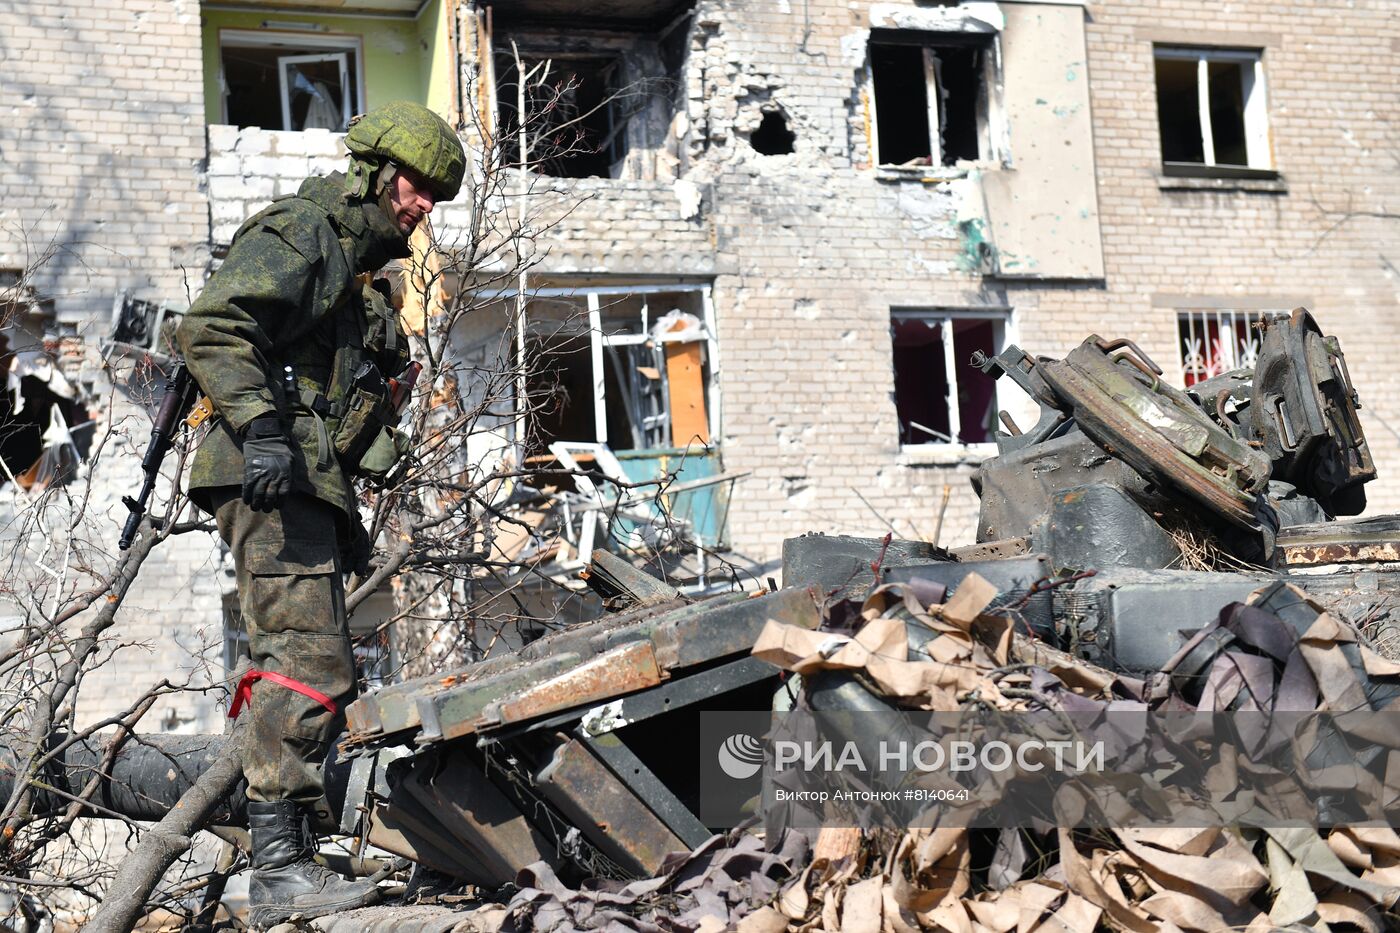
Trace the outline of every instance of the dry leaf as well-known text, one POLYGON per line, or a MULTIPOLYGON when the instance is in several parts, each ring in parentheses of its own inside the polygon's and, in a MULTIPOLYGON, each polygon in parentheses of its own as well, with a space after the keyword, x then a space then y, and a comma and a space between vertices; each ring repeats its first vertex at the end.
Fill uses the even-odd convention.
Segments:
POLYGON ((846 889, 841 912, 841 933, 881 933, 883 926, 884 880, 879 877, 872 877, 859 882, 846 889))
POLYGON ((759 910, 749 914, 739 921, 737 928, 738 933, 781 933, 788 928, 788 919, 783 913, 771 907, 764 907, 759 910))

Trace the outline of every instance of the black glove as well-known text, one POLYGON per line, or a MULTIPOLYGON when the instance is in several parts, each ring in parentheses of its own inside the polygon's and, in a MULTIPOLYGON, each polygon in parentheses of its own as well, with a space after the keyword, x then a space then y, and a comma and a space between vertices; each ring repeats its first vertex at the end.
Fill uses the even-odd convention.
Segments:
POLYGON ((366 529, 357 516, 351 516, 350 521, 350 539, 343 555, 346 564, 356 576, 362 579, 368 577, 370 570, 370 559, 373 553, 373 544, 366 529))
POLYGON ((241 499, 254 510, 270 512, 291 492, 293 453, 276 416, 267 415, 255 419, 247 429, 243 445, 243 453, 245 464, 241 499))

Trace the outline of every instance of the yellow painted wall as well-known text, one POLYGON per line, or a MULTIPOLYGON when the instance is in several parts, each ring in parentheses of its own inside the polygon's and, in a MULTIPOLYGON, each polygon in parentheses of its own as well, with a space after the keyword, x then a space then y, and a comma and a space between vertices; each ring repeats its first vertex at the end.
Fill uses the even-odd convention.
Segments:
POLYGON ((326 16, 310 13, 242 12, 208 9, 202 12, 202 42, 204 65, 205 116, 209 124, 221 121, 219 29, 261 30, 264 21, 269 22, 268 31, 276 31, 277 21, 322 23, 328 31, 314 35, 356 35, 362 39, 367 110, 391 100, 404 99, 426 103, 444 113, 449 99, 449 54, 442 0, 434 0, 419 18, 365 18, 326 16), (441 106, 429 97, 430 93, 441 96, 441 106))
POLYGON ((447 3, 443 0, 431 0, 419 16, 417 22, 420 48, 425 50, 421 59, 421 82, 426 94, 424 101, 429 108, 444 116, 449 116, 452 100, 452 63, 447 16, 447 3))

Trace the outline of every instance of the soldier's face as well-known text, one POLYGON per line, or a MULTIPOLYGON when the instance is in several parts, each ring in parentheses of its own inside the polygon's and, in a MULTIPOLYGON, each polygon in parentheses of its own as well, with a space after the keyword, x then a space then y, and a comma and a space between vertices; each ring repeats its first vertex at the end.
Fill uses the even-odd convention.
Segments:
POLYGON ((423 217, 431 213, 436 202, 436 196, 431 188, 422 177, 408 169, 401 168, 395 174, 389 187, 390 204, 394 214, 394 220, 403 234, 408 235, 414 230, 423 217))

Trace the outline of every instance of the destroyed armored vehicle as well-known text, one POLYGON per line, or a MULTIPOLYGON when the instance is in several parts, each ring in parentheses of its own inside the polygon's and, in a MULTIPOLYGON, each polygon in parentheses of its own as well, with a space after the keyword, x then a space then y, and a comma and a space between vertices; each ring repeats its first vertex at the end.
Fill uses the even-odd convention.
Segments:
MULTIPOLYGON (((1070 658, 1109 680, 1166 678, 1184 696, 1199 700, 1216 662, 1231 652, 1266 657, 1268 640, 1222 616, 1222 608, 1250 599, 1296 641, 1325 608, 1365 628, 1372 641, 1389 638, 1390 607, 1400 590, 1400 517, 1349 519, 1365 507, 1364 485, 1377 475, 1357 414, 1360 403, 1338 344, 1301 309, 1263 323, 1255 365, 1180 389, 1165 384, 1161 369, 1130 341, 1090 337, 1060 360, 1032 356, 1016 346, 972 362, 992 377, 1009 377, 1039 404, 1038 422, 1022 429, 1003 413, 997 453, 975 475, 982 508, 975 544, 944 551, 927 543, 808 535, 784 543, 782 590, 691 600, 607 552, 597 551, 585 576, 614 612, 450 674, 386 686, 357 700, 348 710, 348 730, 326 767, 331 820, 361 847, 389 851, 449 879, 490 889, 512 883, 521 867, 542 862, 566 878, 637 878, 658 873, 669 853, 691 851, 712 835, 699 816, 695 744, 674 737, 693 734, 700 711, 769 709, 786 675, 752 650, 770 624, 809 631, 831 626, 833 605, 900 583, 930 606, 951 600, 969 579, 992 594, 979 613, 1013 619, 1018 653, 1070 658)), ((212 759, 219 737, 156 737, 117 758, 102 806, 143 820, 158 816, 212 759)), ((824 671, 803 678, 804 697, 813 709, 889 710, 896 703, 858 672, 824 671)), ((1400 689, 1369 676, 1363 642, 1340 646, 1345 662, 1372 708, 1389 703, 1400 689)), ((99 752, 77 744, 51 778, 60 794, 79 790, 99 752)), ((908 660, 927 660, 928 633, 909 624, 908 660)), ((236 799, 222 820, 242 819, 236 799)))

